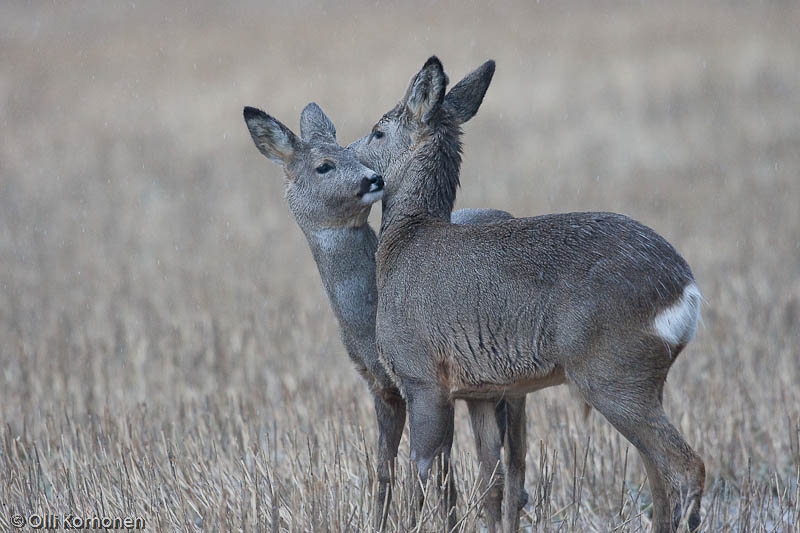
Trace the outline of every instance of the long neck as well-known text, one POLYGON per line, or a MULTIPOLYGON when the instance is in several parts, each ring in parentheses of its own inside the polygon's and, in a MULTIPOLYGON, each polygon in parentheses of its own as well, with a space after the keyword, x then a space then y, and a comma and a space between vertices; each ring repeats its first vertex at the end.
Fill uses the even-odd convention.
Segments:
POLYGON ((387 181, 400 184, 397 189, 384 198, 381 232, 404 219, 427 216, 449 221, 459 183, 461 156, 460 130, 458 126, 445 121, 421 138, 405 158, 398 160, 395 166, 388 173, 387 181))
POLYGON ((377 353, 375 332, 377 305, 376 266, 377 235, 366 222, 362 226, 304 230, 333 310, 339 323, 340 335, 349 356, 371 387, 386 391, 394 390, 393 381, 380 361, 377 353))
MULTIPOLYGON (((303 228, 315 259, 324 286, 339 323, 343 339, 348 344, 348 339, 357 338, 374 338, 377 291, 375 281, 375 254, 377 247, 377 237, 368 223, 357 227, 347 227, 316 229, 303 228)), ((347 346, 349 353, 352 347, 347 346)))

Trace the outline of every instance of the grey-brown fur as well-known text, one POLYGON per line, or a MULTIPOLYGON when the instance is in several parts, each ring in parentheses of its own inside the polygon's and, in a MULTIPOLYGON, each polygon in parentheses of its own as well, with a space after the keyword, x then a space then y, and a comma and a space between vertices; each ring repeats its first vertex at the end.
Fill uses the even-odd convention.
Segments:
MULTIPOLYGON (((356 160, 353 152, 345 150, 336 144, 334 126, 317 105, 309 104, 301 115, 301 140, 275 119, 254 108, 246 108, 244 114, 247 125, 256 144, 263 153, 284 167, 290 210, 306 236, 332 307, 339 323, 340 334, 348 354, 359 372, 366 380, 373 396, 379 428, 378 473, 379 480, 378 505, 388 502, 392 463, 396 455, 406 416, 405 402, 379 361, 375 341, 375 323, 377 296, 375 281, 375 254, 378 243, 375 233, 366 221, 369 208, 358 195, 363 178, 372 178, 375 174, 356 160), (319 164, 326 161, 336 166, 321 177, 316 171, 319 164)), ((475 401, 475 405, 492 412, 490 422, 472 421, 477 443, 502 443, 507 413, 504 402, 475 401)), ((485 223, 512 218, 507 212, 491 209, 468 209, 453 213, 454 222, 461 224, 485 223)), ((389 507, 385 504, 383 512, 376 515, 376 528, 380 528, 389 507)), ((493 453, 492 467, 500 459, 499 446, 493 453)))
MULTIPOLYGON (((391 186, 384 195, 384 215, 377 256, 378 315, 377 340, 379 353, 408 402, 412 452, 423 480, 436 454, 449 454, 454 398, 487 398, 499 393, 514 396, 568 381, 640 450, 649 477, 654 503, 653 530, 663 533, 677 527, 682 511, 689 507, 688 525, 697 527, 705 474, 702 461, 665 417, 660 399, 668 370, 696 328, 699 295, 690 268, 670 244, 649 228, 624 216, 610 213, 573 213, 504 221, 487 225, 466 227, 451 224, 444 213, 454 200, 460 156, 458 121, 443 100, 446 77, 438 60, 432 57, 412 82, 407 95, 395 109, 404 115, 412 148, 384 171, 391 186), (423 96, 413 94, 417 91, 435 91, 423 96)), ((518 525, 516 478, 507 475, 503 501, 503 530, 515 531, 518 525)))

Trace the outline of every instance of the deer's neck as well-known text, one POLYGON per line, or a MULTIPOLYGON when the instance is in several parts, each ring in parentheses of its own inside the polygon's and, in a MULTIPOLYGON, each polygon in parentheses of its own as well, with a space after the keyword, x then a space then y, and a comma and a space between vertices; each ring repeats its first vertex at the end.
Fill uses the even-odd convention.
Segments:
POLYGON ((389 228, 404 221, 421 217, 429 217, 449 221, 455 200, 459 181, 461 158, 460 130, 457 125, 443 124, 418 142, 416 147, 388 173, 388 182, 400 183, 396 190, 384 197, 381 230, 382 235, 389 228))
POLYGON ((339 323, 343 339, 347 345, 349 338, 365 338, 374 339, 377 293, 375 281, 375 254, 377 247, 377 237, 368 223, 358 227, 347 227, 304 230, 317 265, 324 286, 339 323))

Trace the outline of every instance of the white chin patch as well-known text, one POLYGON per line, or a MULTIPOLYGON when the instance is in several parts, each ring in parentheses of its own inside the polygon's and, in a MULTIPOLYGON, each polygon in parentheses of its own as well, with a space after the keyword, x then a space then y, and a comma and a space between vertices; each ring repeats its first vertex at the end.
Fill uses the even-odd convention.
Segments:
POLYGON ((361 198, 362 203, 367 204, 365 205, 370 205, 376 202, 382 198, 383 194, 383 189, 377 191, 365 193, 361 198))

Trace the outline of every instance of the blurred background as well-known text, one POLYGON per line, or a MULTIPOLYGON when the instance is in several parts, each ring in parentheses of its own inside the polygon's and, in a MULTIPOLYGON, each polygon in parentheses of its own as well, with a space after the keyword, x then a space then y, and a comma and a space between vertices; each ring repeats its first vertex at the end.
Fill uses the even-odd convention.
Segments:
MULTIPOLYGON (((615 211, 633 216, 667 237, 691 264, 705 299, 703 325, 670 374, 665 400, 669 414, 707 463, 706 527, 782 526, 797 521, 800 407, 800 7, 796 2, 347 2, 85 2, 3 2, 0 6, 0 372, 0 500, 7 509, 85 507, 134 511, 158 521, 158 527, 240 528, 269 523, 271 500, 238 462, 249 455, 271 481, 284 479, 280 512, 286 528, 315 529, 314 516, 325 516, 330 530, 348 530, 341 509, 357 509, 376 431, 367 390, 346 359, 313 259, 283 200, 283 172, 255 150, 240 114, 244 105, 259 106, 297 131, 300 110, 313 100, 333 119, 342 145, 362 135, 402 96, 409 79, 431 54, 438 54, 453 82, 490 57, 498 62, 494 79, 479 114, 465 126, 465 153, 457 207, 498 207, 519 216, 577 210, 615 211), (332 466, 337 460, 280 443, 296 435, 316 434, 322 449, 334 433, 342 454, 355 461, 335 498, 296 464, 332 466), (129 476, 129 490, 115 472, 133 458, 156 467, 129 476), (68 495, 81 482, 106 495, 68 495), (321 495, 317 508, 304 506, 310 493, 321 495), (38 478, 28 462, 37 451, 38 478)), ((544 517, 529 509, 522 523, 547 530, 565 521, 574 529, 647 528, 647 485, 635 455, 596 413, 587 424, 565 390, 556 388, 529 397, 529 491, 546 490, 548 460, 557 473, 550 483, 553 513, 544 517), (594 477, 582 501, 571 472, 581 458, 594 477)), ((464 480, 473 474, 471 438, 460 406, 457 447, 465 458, 464 480)))

